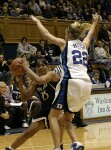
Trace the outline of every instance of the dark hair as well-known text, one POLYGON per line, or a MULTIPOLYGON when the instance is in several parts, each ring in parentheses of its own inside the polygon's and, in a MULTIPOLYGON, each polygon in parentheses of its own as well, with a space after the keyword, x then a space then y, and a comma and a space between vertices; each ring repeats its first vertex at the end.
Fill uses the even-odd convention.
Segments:
POLYGON ((27 38, 26 37, 22 37, 21 42, 21 43, 25 40, 27 43, 27 38))
POLYGON ((47 60, 43 58, 41 59, 37 59, 36 62, 36 67, 39 67, 41 63, 42 64, 45 64, 47 67, 48 63, 47 60))

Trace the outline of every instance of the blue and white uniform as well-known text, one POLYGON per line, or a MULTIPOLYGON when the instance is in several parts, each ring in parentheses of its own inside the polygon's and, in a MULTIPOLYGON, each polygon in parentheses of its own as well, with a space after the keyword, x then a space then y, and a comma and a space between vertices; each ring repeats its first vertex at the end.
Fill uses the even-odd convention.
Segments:
POLYGON ((79 40, 71 40, 73 41, 68 41, 64 49, 61 54, 61 63, 62 65, 61 78, 60 82, 57 84, 56 89, 55 98, 53 102, 52 108, 61 109, 65 110, 63 111, 74 112, 78 112, 88 100, 91 92, 91 84, 90 79, 87 73, 87 63, 88 53, 85 44, 79 40))

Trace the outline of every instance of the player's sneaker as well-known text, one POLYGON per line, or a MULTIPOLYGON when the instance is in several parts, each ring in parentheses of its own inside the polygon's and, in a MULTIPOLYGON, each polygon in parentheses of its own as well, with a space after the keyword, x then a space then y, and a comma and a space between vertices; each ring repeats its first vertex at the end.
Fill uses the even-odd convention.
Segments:
POLYGON ((22 127, 27 128, 29 127, 28 123, 24 122, 23 121, 22 127))
POLYGON ((71 147, 71 150, 84 150, 84 145, 82 143, 78 142, 74 142, 71 147))
POLYGON ((5 149, 6 150, 12 150, 7 147, 5 149))
POLYGON ((6 130, 12 129, 8 126, 6 125, 4 126, 6 130))
POLYGON ((65 150, 63 148, 63 142, 60 146, 61 150, 65 150))

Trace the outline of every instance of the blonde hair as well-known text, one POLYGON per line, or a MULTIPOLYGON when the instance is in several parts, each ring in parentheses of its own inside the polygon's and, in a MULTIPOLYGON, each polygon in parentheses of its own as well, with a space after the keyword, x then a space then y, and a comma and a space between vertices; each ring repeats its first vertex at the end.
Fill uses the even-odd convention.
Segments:
POLYGON ((83 23, 82 22, 81 27, 83 31, 90 30, 90 29, 92 25, 89 23, 83 23))
POLYGON ((7 86, 5 82, 1 81, 0 82, 0 87, 4 87, 5 86, 6 87, 7 86))
POLYGON ((70 32, 73 36, 75 39, 80 37, 81 34, 87 30, 90 30, 91 26, 91 24, 87 23, 82 23, 82 24, 76 21, 70 25, 67 29, 67 32, 70 32))

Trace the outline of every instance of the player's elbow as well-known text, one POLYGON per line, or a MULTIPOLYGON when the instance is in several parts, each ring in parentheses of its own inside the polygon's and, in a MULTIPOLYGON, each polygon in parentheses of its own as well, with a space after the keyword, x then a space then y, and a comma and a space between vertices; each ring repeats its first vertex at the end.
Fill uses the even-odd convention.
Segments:
POLYGON ((46 79, 41 78, 38 82, 37 80, 37 84, 40 85, 47 83, 49 81, 44 80, 46 79))

